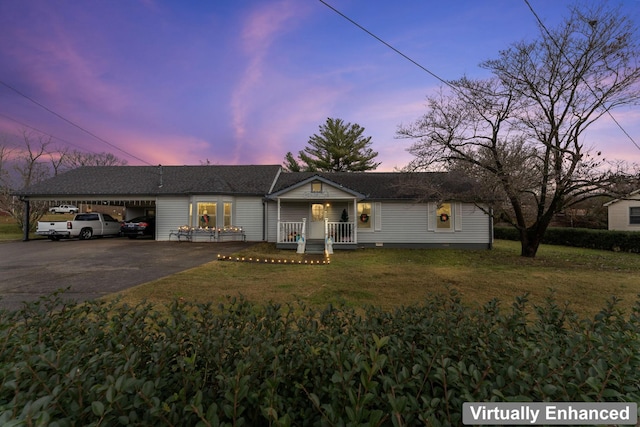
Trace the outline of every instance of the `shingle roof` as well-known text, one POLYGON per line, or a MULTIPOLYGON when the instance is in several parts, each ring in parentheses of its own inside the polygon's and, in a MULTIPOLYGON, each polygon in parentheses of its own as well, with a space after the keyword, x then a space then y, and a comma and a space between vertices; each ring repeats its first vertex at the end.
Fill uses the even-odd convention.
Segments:
POLYGON ((453 173, 439 172, 406 173, 390 172, 317 172, 279 173, 280 165, 204 165, 199 166, 88 166, 75 169, 16 192, 17 195, 35 197, 68 196, 145 196, 191 194, 218 194, 264 196, 285 190, 301 182, 317 176, 364 196, 370 200, 390 200, 407 199, 430 200, 437 199, 444 193, 448 199, 457 194, 460 199, 468 199, 473 191, 473 183, 453 173))
POLYGON ((282 173, 279 177, 273 192, 281 191, 298 183, 316 176, 320 176, 339 185, 361 193, 369 200, 394 200, 401 199, 430 200, 437 199, 444 193, 448 199, 453 195, 457 195, 461 199, 468 199, 473 193, 474 184, 469 180, 456 174, 445 172, 423 172, 411 173, 389 172, 301 172, 297 173, 282 173))
POLYGON ((268 193, 279 170, 280 165, 252 165, 230 166, 207 165, 201 166, 87 166, 71 170, 17 192, 17 194, 27 196, 80 195, 164 195, 198 193, 211 194, 264 195, 268 193))

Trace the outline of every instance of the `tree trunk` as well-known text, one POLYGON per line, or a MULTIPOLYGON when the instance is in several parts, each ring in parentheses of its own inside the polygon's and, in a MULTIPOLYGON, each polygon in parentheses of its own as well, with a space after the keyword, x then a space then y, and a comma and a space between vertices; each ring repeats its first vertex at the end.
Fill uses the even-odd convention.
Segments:
POLYGON ((521 257, 535 258, 538 249, 541 242, 542 237, 544 234, 544 230, 540 230, 539 228, 531 228, 520 231, 521 251, 521 257))

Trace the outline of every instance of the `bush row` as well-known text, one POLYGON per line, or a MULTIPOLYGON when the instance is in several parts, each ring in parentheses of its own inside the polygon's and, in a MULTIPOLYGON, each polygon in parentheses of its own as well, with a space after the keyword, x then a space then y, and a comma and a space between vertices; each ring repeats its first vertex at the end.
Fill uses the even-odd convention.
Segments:
POLYGON ((373 307, 362 310, 330 306, 324 311, 311 310, 302 304, 282 306, 276 304, 256 305, 237 298, 218 306, 174 302, 163 314, 146 304, 134 307, 95 302, 84 304, 62 303, 59 294, 27 306, 19 312, 1 312, 0 425, 19 425, 82 426, 113 425, 219 426, 358 425, 460 425, 464 401, 640 401, 640 300, 631 313, 620 313, 613 299, 592 320, 580 320, 566 307, 557 305, 552 295, 541 306, 530 306, 525 295, 504 309, 496 299, 475 310, 462 304, 454 289, 448 295, 434 296, 422 304, 387 312, 373 307))
MULTIPOLYGON (((640 232, 630 232, 603 230, 576 228, 550 227, 545 234, 541 243, 594 249, 640 253, 640 232)), ((514 227, 507 227, 502 226, 494 228, 494 236, 497 239, 512 240, 520 240, 518 232, 514 227)))

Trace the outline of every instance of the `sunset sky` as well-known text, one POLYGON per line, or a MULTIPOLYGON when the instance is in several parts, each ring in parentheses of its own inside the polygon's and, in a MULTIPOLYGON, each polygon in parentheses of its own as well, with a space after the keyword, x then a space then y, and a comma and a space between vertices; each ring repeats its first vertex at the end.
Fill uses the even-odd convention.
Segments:
MULTIPOLYGON (((397 126, 417 120, 425 111, 425 99, 442 85, 437 79, 366 33, 318 0, 169 1, 165 0, 5 0, 0 3, 0 142, 25 130, 51 135, 56 146, 95 152, 110 152, 134 165, 231 164, 281 164, 287 151, 298 153, 329 116, 363 126, 381 163, 378 171, 390 171, 404 166, 412 159, 406 150, 412 142, 395 138, 397 126)), ((539 36, 535 18, 524 0, 403 0, 326 0, 326 2, 442 79, 489 76, 477 64, 495 57, 512 43, 539 36)), ((606 116, 585 135, 585 142, 603 152, 604 157, 640 163, 640 149, 606 116)), ((546 26, 554 27, 567 13, 567 0, 528 0, 546 26)), ((640 112, 638 107, 615 110, 612 115, 636 142, 640 144, 640 112)), ((636 23, 640 23, 640 0, 624 0, 621 7, 636 23)))

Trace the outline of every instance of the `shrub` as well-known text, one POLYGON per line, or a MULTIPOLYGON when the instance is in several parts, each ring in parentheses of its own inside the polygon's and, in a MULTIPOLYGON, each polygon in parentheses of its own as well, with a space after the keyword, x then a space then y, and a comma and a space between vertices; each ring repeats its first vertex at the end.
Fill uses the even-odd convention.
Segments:
POLYGON ((4 425, 168 425, 172 426, 309 425, 460 425, 463 401, 640 401, 640 301, 629 315, 620 312, 612 299, 593 320, 580 320, 566 307, 558 306, 551 295, 542 306, 529 307, 525 294, 504 310, 496 299, 477 309, 465 307, 454 290, 447 295, 435 296, 423 304, 400 308, 390 312, 371 307, 361 311, 331 306, 320 312, 299 306, 255 305, 238 298, 216 306, 175 301, 164 314, 145 304, 134 307, 96 301, 85 304, 63 303, 58 294, 29 305, 20 311, 0 313, 0 423, 4 425))
MULTIPOLYGON (((604 250, 640 253, 640 232, 630 232, 603 230, 572 228, 553 227, 547 229, 542 242, 543 244, 559 245, 604 250)), ((520 238, 517 230, 513 227, 501 227, 494 228, 494 235, 495 239, 514 240, 518 241, 520 238)))

